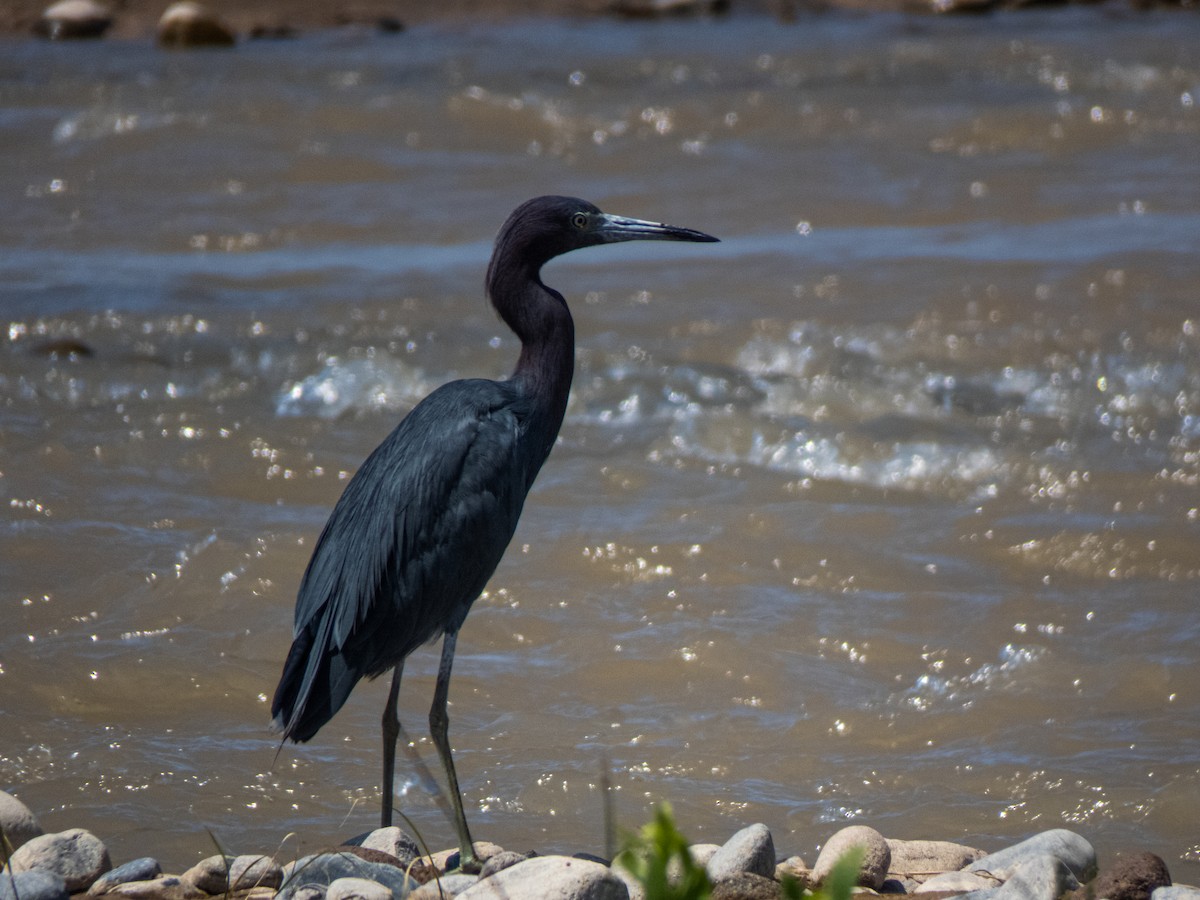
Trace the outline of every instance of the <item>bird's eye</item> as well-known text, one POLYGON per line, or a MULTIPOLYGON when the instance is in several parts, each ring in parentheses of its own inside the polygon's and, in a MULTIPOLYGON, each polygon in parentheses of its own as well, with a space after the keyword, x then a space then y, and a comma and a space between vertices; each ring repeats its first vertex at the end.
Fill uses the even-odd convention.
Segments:
POLYGON ((588 223, 588 218, 584 213, 580 212, 573 215, 571 219, 571 224, 578 229, 585 229, 588 223))

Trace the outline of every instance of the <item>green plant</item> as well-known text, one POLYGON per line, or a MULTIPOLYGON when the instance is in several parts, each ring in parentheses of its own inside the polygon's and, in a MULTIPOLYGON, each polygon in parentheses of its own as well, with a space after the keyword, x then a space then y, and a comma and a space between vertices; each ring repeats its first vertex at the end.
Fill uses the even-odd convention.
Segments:
POLYGON ((849 900, 856 884, 863 858, 863 850, 853 849, 841 856, 820 888, 813 892, 807 892, 801 883, 795 878, 785 876, 782 880, 783 894, 784 900, 841 900, 849 900))
POLYGON ((644 887, 646 900, 706 900, 712 890, 705 870, 694 861, 688 849, 688 843, 677 827, 669 804, 664 803, 656 807, 653 820, 641 828, 637 834, 630 835, 615 862, 631 873, 644 887))

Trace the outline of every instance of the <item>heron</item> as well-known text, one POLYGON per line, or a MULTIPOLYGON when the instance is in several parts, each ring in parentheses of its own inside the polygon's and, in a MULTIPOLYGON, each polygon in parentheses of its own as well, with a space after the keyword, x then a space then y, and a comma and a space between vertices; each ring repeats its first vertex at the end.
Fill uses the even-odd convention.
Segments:
POLYGON ((606 214, 590 202, 570 197, 543 195, 517 206, 498 232, 486 275, 486 293, 498 315, 520 340, 520 354, 510 378, 500 381, 475 378, 451 381, 426 396, 374 450, 350 480, 318 538, 297 592, 293 639, 272 704, 273 726, 294 742, 307 742, 338 712, 359 680, 393 672, 383 717, 382 827, 391 825, 396 744, 401 728, 396 706, 405 659, 418 647, 443 637, 429 721, 431 737, 445 773, 463 871, 478 869, 448 738, 447 699, 457 636, 471 607, 497 567, 515 531, 528 492, 554 444, 564 417, 574 370, 574 324, 564 297, 541 281, 541 266, 559 255, 589 246, 637 240, 713 242, 719 239, 692 229, 606 214))

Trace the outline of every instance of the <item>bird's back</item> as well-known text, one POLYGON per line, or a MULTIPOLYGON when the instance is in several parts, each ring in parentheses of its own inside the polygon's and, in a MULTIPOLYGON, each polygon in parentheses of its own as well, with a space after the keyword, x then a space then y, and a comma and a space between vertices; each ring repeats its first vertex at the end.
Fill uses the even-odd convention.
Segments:
POLYGON ((347 486, 319 538, 301 584, 296 605, 295 636, 272 707, 275 725, 296 741, 307 740, 338 711, 358 679, 383 674, 420 645, 458 628, 499 562, 513 534, 529 487, 546 457, 547 443, 531 404, 513 383, 473 379, 447 383, 424 399, 373 452, 347 486))

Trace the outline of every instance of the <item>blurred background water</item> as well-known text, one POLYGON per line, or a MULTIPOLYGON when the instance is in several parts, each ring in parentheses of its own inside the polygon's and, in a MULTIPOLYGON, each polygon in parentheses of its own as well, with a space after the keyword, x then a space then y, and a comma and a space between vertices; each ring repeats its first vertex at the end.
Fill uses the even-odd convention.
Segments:
MULTIPOLYGON (((605 767, 620 825, 634 828, 667 798, 692 840, 722 840, 743 823, 766 822, 781 852, 808 854, 842 823, 869 823, 891 837, 957 839, 989 848, 1056 825, 1077 829, 1106 853, 1142 847, 1163 854, 1177 880, 1200 881, 1200 521, 1200 19, 1091 8, 961 20, 876 15, 634 24, 526 22, 488 28, 419 28, 391 37, 346 29, 212 53, 170 54, 130 41, 63 46, 9 38, 0 48, 0 784, 17 792, 48 828, 91 827, 121 859, 152 852, 177 869, 212 851, 205 827, 236 852, 314 849, 376 823, 382 684, 364 685, 311 745, 277 751, 266 711, 290 638, 294 592, 316 535, 352 470, 422 394, 452 377, 506 375, 519 348, 482 298, 482 278, 494 232, 516 203, 543 192, 581 195, 611 212, 705 229, 723 244, 606 247, 553 262, 544 276, 571 301, 579 338, 576 384, 560 441, 535 487, 510 553, 461 632, 450 728, 475 836, 518 849, 603 851, 605 767)), ((424 756, 436 652, 409 661, 401 713, 424 756)), ((426 788, 410 779, 400 803, 436 848, 453 842, 426 788)))

